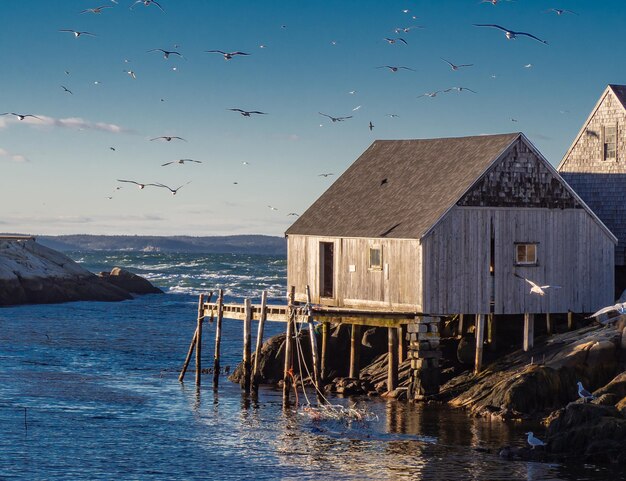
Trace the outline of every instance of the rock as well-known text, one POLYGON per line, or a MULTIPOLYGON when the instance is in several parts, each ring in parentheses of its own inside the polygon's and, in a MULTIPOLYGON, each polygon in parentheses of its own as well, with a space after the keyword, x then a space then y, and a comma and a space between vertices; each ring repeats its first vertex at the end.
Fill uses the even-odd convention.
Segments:
POLYGON ((626 417, 626 397, 623 397, 615 406, 616 408, 625 419, 626 417))
POLYGON ((457 358, 460 363, 466 365, 473 365, 475 361, 476 345, 475 337, 466 335, 461 338, 458 345, 457 350, 457 358))
POLYGON ((84 300, 105 301, 118 301, 132 298, 129 293, 100 279, 63 254, 39 244, 33 239, 23 240, 0 240, 0 305, 32 304, 41 303, 55 303, 84 300))
POLYGON ((155 286, 144 278, 125 269, 118 267, 114 267, 110 273, 102 272, 99 275, 100 278, 107 282, 128 292, 135 294, 140 294, 163 293, 163 291, 155 286))

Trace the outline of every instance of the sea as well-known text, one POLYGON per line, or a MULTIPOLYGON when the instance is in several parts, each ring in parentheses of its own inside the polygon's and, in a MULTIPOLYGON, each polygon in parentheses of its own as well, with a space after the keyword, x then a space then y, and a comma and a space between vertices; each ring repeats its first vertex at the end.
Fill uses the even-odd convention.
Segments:
MULTIPOLYGON (((196 388, 192 371, 182 384, 177 379, 195 329, 198 294, 222 288, 228 301, 258 300, 266 289, 270 303, 283 303, 286 292, 286 258, 235 254, 185 254, 150 252, 72 252, 68 255, 94 273, 121 266, 145 277, 165 291, 165 295, 148 295, 121 302, 80 302, 0 308, 0 480, 499 480, 626 480, 626 474, 608 466, 507 461, 497 455, 500 446, 525 444, 525 432, 531 428, 541 438, 543 427, 505 423, 467 416, 465 412, 435 405, 423 405, 371 397, 331 398, 330 403, 367 414, 360 419, 353 416, 313 417, 302 406, 283 408, 281 390, 262 386, 257 396, 248 397, 223 374, 217 391, 212 390, 211 375, 205 375, 202 387, 196 388)), ((223 320, 222 365, 234 369, 242 354, 242 321, 223 320)), ((212 366, 215 326, 207 323, 204 329, 203 357, 205 366, 212 366)), ((267 323, 267 338, 284 330, 280 323, 267 323)))

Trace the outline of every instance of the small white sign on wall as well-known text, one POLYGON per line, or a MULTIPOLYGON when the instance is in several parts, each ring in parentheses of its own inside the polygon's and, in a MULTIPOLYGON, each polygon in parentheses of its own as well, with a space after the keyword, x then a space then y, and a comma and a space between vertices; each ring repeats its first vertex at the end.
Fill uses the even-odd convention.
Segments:
POLYGON ((356 272, 356 266, 354 265, 349 265, 348 267, 348 271, 351 272, 356 272))

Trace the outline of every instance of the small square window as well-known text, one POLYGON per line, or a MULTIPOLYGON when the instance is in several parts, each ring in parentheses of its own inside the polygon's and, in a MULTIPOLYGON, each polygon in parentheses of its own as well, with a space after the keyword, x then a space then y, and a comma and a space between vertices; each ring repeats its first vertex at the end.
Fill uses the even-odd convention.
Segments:
POLYGON ((611 126, 604 126, 603 131, 603 160, 615 160, 617 157, 617 128, 616 124, 611 126))
POLYGON ((519 243, 521 244, 516 244, 515 261, 517 265, 537 265, 537 244, 533 243, 519 243))
POLYGON ((369 247, 369 269, 374 270, 382 270, 382 251, 381 247, 369 247))

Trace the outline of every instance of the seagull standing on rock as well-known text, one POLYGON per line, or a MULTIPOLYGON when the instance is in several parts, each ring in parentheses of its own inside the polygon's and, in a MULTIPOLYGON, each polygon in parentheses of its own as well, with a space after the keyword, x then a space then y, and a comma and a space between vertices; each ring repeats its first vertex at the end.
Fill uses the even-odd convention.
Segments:
POLYGON ((524 434, 528 435, 527 440, 528 443, 531 447, 533 449, 538 446, 546 446, 546 443, 534 436, 533 432, 528 432, 524 434))
POLYGON ((578 381, 577 383, 578 389, 578 396, 586 402, 596 399, 597 398, 583 387, 582 382, 578 381))

